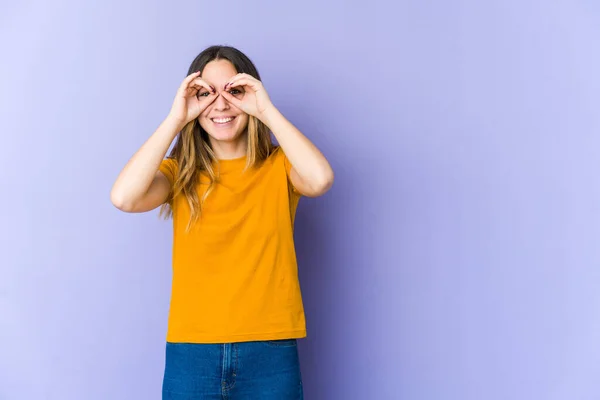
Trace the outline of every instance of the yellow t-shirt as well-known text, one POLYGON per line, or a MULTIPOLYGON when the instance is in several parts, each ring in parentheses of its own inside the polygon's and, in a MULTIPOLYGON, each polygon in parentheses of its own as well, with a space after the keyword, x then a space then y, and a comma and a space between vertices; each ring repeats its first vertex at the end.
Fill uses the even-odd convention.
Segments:
MULTIPOLYGON (((247 158, 220 161, 220 179, 203 204, 201 218, 186 232, 190 211, 186 199, 180 195, 173 201, 173 276, 167 335, 168 342, 219 343, 306 337, 305 317, 298 276, 296 256, 293 237, 293 228, 296 210, 301 195, 294 189, 289 179, 291 165, 281 148, 277 147, 260 167, 243 171, 247 158)), ((159 168, 173 184, 177 171, 177 160, 165 159, 159 168)), ((208 185, 202 182, 198 188, 201 199, 208 185)))

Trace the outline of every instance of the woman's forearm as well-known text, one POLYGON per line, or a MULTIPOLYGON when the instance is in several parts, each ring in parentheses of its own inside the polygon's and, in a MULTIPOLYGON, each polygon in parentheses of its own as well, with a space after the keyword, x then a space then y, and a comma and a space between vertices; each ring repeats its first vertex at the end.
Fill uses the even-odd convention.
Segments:
POLYGON ((147 192, 163 159, 177 133, 181 130, 181 124, 168 116, 150 137, 129 160, 118 176, 111 190, 111 200, 116 207, 128 209, 137 201, 147 192))
POLYGON ((309 185, 314 192, 322 192, 327 190, 333 183, 334 173, 328 161, 316 146, 289 121, 273 106, 266 110, 261 119, 271 130, 282 148, 297 174, 302 178, 303 182, 309 185))

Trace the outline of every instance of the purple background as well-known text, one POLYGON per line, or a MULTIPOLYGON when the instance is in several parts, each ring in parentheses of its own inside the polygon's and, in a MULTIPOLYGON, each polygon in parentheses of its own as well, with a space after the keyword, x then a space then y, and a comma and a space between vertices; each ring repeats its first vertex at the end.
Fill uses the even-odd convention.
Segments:
POLYGON ((0 6, 0 118, 2 139, 0 262, 0 399, 105 400, 160 398, 170 286, 171 226, 154 213, 127 215, 112 207, 108 192, 122 166, 165 117, 179 83, 196 53, 212 43, 237 45, 255 61, 274 103, 325 152, 337 173, 334 189, 321 199, 304 199, 298 212, 297 243, 309 333, 300 348, 307 399, 514 400, 600 399, 600 156, 600 54, 600 6, 593 0, 388 1, 214 2, 117 1, 93 2, 61 0, 5 2, 0 6))

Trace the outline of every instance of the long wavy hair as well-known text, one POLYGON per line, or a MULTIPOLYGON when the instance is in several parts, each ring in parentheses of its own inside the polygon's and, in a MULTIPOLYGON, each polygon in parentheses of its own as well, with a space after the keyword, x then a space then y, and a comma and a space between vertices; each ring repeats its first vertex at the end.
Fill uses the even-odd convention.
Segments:
MULTIPOLYGON (((180 195, 184 196, 190 208, 190 219, 187 226, 186 231, 201 217, 203 203, 219 181, 218 161, 210 143, 208 133, 202 128, 197 119, 193 119, 177 135, 175 144, 168 157, 174 159, 177 164, 177 175, 171 192, 168 199, 161 207, 160 214, 168 218, 173 217, 173 203, 175 198, 180 195), (202 172, 208 177, 208 187, 203 196, 199 196, 198 188, 202 172)), ((204 50, 194 59, 189 68, 187 75, 203 70, 208 63, 215 60, 227 60, 232 63, 237 73, 247 73, 260 81, 260 76, 255 66, 249 58, 238 49, 228 46, 210 46, 204 50)), ((260 165, 272 152, 274 148, 268 127, 255 117, 249 116, 247 127, 244 133, 248 135, 246 169, 260 165)))

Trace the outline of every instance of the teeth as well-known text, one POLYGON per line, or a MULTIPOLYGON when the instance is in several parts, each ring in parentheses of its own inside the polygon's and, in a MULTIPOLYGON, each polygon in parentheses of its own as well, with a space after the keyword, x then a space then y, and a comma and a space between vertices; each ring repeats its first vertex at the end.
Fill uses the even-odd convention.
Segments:
POLYGON ((233 117, 228 117, 230 118, 214 118, 213 121, 217 123, 225 123, 229 122, 233 120, 233 117))

